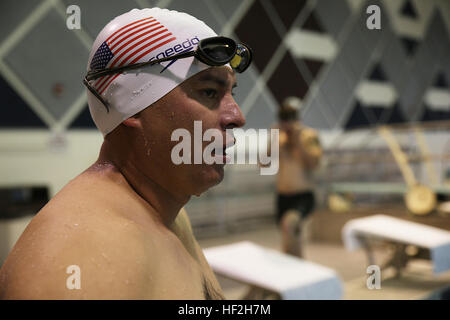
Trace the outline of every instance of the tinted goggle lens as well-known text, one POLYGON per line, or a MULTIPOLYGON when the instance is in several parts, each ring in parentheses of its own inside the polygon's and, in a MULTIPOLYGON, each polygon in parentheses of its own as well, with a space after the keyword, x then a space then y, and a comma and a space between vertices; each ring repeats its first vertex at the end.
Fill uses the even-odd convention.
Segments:
POLYGON ((209 59, 213 60, 215 62, 221 63, 229 61, 230 59, 234 54, 235 50, 235 46, 234 46, 227 44, 222 43, 218 44, 214 44, 210 43, 212 44, 208 44, 203 47, 203 52, 207 55, 209 59))
POLYGON ((202 53, 202 57, 198 57, 204 62, 210 65, 218 66, 230 63, 231 67, 240 73, 246 70, 251 63, 252 55, 250 48, 242 44, 237 44, 231 39, 223 37, 217 37, 203 40, 200 47, 200 52, 202 53))
POLYGON ((245 71, 251 63, 252 55, 250 48, 242 44, 237 44, 236 52, 233 58, 231 59, 230 63, 231 67, 237 71, 237 72, 241 73, 245 71))

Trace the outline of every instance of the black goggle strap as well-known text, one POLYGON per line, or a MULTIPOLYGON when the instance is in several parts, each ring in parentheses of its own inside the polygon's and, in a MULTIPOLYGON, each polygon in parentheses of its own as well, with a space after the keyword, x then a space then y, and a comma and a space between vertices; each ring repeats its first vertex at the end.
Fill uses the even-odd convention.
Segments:
POLYGON ((94 70, 89 71, 86 77, 88 81, 94 80, 103 76, 122 72, 123 71, 132 70, 141 68, 145 66, 152 65, 162 62, 169 61, 176 59, 187 58, 185 57, 193 56, 195 53, 191 51, 191 52, 180 53, 180 54, 163 58, 157 60, 153 60, 145 62, 113 68, 96 71, 94 70))
MULTIPOLYGON (((196 51, 189 51, 172 56, 167 57, 155 60, 145 62, 113 68, 101 70, 98 71, 94 70, 89 71, 85 79, 89 81, 94 80, 103 76, 122 72, 122 71, 138 69, 142 67, 176 59, 180 59, 185 58, 192 56, 196 56, 196 58, 209 65, 214 66, 218 66, 223 65, 230 62, 233 68, 238 68, 239 64, 247 62, 249 63, 251 59, 251 56, 249 60, 242 56, 242 48, 251 55, 250 49, 242 44, 236 45, 235 54, 230 58, 223 61, 218 61, 203 51, 201 41, 196 51)), ((219 45, 228 44, 223 42, 221 42, 216 43, 219 45)))
POLYGON ((145 66, 149 65, 153 65, 162 62, 177 59, 189 57, 195 55, 195 52, 191 51, 187 52, 181 53, 175 56, 172 56, 146 62, 136 64, 113 68, 101 70, 98 71, 94 70, 89 71, 83 80, 83 84, 87 87, 92 94, 104 104, 109 113, 109 103, 99 94, 95 88, 93 88, 89 82, 90 81, 100 78, 100 77, 122 72, 122 71, 129 70, 138 69, 145 66))
POLYGON ((101 101, 104 105, 107 110, 108 114, 109 112, 109 102, 104 99, 103 98, 97 91, 97 90, 90 85, 89 81, 86 76, 83 80, 83 83, 95 97, 101 101))

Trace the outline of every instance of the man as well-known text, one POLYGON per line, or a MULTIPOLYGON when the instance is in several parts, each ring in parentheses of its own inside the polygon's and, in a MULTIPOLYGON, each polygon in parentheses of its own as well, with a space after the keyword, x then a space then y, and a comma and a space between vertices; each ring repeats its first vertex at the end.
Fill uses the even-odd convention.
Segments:
POLYGON ((303 257, 302 250, 301 240, 302 234, 302 227, 306 219, 313 210, 315 202, 314 193, 313 170, 317 168, 320 162, 322 151, 316 131, 302 125, 299 119, 299 113, 301 105, 301 101, 295 97, 288 97, 283 102, 278 113, 279 123, 274 126, 280 130, 279 137, 279 168, 276 187, 277 189, 277 221, 280 225, 282 237, 282 247, 284 252, 300 257, 303 257))
MULTIPOLYGON (((299 113, 302 102, 296 97, 288 97, 283 101, 278 113, 279 122, 271 127, 279 130, 278 142, 279 148, 279 167, 276 184, 277 193, 276 197, 277 211, 276 220, 280 227, 282 240, 282 252, 302 258, 302 228, 306 219, 314 208, 314 200, 312 172, 319 165, 322 152, 317 134, 314 130, 302 125, 299 119, 299 113)), ((250 287, 241 298, 246 300, 279 299, 279 295, 271 291, 254 286, 250 287)), ((271 154, 271 147, 276 136, 274 134, 268 142, 268 153, 271 154)), ((261 163, 260 166, 268 166, 261 163)))
MULTIPOLYGON (((189 56, 186 52, 193 52, 203 39, 217 36, 210 28, 192 16, 174 11, 154 9, 133 10, 114 19, 99 33, 91 51, 85 83, 88 88, 89 107, 95 123, 105 137, 98 161, 64 187, 33 219, 9 255, 0 272, 0 298, 7 299, 223 299, 223 293, 194 236, 187 215, 182 208, 193 195, 199 195, 222 180, 224 173, 223 164, 174 164, 171 159, 171 150, 178 142, 170 140, 174 129, 183 128, 193 133, 195 120, 202 120, 203 130, 214 128, 224 134, 223 150, 233 144, 233 137, 226 136, 225 129, 244 126, 245 119, 232 96, 232 90, 236 85, 235 70, 242 71, 249 65, 251 56, 235 56, 238 50, 232 52, 232 56, 218 62, 227 52, 214 56, 207 56, 221 50, 210 41, 202 47, 203 53, 189 56), (166 58, 166 62, 151 64, 145 62, 160 60, 166 58), (111 69, 128 65, 124 70, 111 69)), ((229 48, 232 43, 221 47, 229 48)))

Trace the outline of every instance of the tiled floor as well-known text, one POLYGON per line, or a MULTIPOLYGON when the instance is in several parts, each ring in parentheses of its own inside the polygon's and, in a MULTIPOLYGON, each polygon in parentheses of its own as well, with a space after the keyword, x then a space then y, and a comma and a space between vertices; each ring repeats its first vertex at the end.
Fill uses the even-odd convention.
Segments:
MULTIPOLYGON (((305 244, 305 259, 335 269, 344 283, 344 299, 418 299, 425 298, 435 290, 450 285, 450 271, 439 276, 433 276, 430 262, 419 260, 410 263, 401 278, 394 278, 391 269, 382 270, 381 290, 369 290, 366 285, 367 278, 366 269, 367 263, 365 253, 361 250, 349 253, 341 244, 329 243, 310 243, 305 244)), ((209 238, 199 239, 200 245, 205 248, 247 240, 268 248, 279 249, 280 235, 275 225, 264 225, 254 230, 226 235, 215 238, 209 238)), ((227 299, 240 299, 246 291, 248 286, 217 275, 227 299)), ((375 261, 382 261, 386 256, 386 250, 379 250, 375 252, 375 261)))

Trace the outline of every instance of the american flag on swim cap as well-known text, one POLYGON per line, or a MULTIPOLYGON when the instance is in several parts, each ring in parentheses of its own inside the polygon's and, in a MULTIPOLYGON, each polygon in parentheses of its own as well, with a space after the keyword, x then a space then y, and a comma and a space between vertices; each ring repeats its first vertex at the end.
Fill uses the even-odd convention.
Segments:
MULTIPOLYGON (((174 35, 153 17, 148 17, 128 24, 118 29, 112 34, 99 46, 92 59, 90 65, 91 70, 117 67, 136 63, 143 57, 158 48, 176 39, 174 35)), ((95 81, 94 86, 101 95, 116 77, 117 78, 121 73, 105 76, 100 78, 95 81)))

